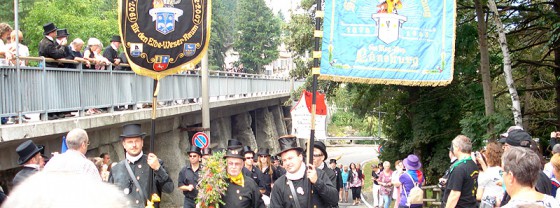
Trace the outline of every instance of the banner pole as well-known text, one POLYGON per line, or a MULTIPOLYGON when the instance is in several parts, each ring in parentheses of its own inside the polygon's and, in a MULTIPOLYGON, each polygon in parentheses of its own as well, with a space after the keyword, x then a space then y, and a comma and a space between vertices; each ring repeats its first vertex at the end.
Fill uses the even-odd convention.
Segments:
MULTIPOLYGON (((317 80, 319 75, 320 69, 320 55, 321 53, 320 48, 320 44, 322 37, 321 25, 324 14, 322 11, 322 0, 316 0, 315 22, 314 41, 313 62, 312 73, 313 77, 312 88, 312 102, 311 117, 310 136, 307 148, 308 165, 313 165, 313 149, 315 137, 315 128, 316 106, 317 80)), ((309 183, 309 197, 307 207, 312 207, 312 198, 313 200, 312 191, 312 185, 313 184, 309 183)))
MULTIPOLYGON (((151 123, 150 142, 149 153, 154 153, 154 142, 156 134, 156 124, 157 102, 157 98, 159 91, 159 82, 156 78, 153 81, 153 89, 152 108, 151 123)), ((148 196, 149 198, 147 202, 147 207, 152 207, 153 205, 154 200, 152 194, 157 194, 153 189, 154 172, 152 168, 150 168, 149 179, 149 194, 148 196)))

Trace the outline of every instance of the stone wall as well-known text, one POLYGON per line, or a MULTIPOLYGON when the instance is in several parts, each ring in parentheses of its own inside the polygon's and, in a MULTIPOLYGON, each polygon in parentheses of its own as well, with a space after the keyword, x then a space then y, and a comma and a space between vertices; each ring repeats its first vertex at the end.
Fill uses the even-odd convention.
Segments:
MULTIPOLYGON (((210 134, 211 142, 214 146, 225 148, 227 144, 227 140, 233 138, 240 140, 245 145, 249 145, 256 151, 258 147, 270 148, 273 154, 279 150, 277 139, 279 136, 287 134, 283 106, 272 106, 232 115, 212 115, 210 134)), ((177 185, 178 173, 187 164, 188 158, 186 152, 191 146, 191 136, 194 132, 185 131, 186 126, 201 125, 188 118, 199 120, 198 116, 178 116, 174 117, 158 118, 156 125, 155 152, 157 156, 165 162, 165 167, 174 183, 177 185)), ((112 161, 117 162, 125 158, 125 153, 119 137, 122 131, 122 124, 108 126, 104 128, 87 129, 90 140, 90 144, 87 157, 98 157, 102 152, 107 152, 111 155, 112 161)), ((35 143, 45 145, 47 154, 60 150, 62 134, 48 137, 33 139, 35 143)), ((184 194, 176 188, 172 194, 163 194, 161 207, 182 207, 184 194)), ((11 181, 18 168, 0 171, 0 180, 3 187, 11 188, 11 181)), ((0 152, 0 156, 6 156, 15 161, 18 157, 13 155, 16 147, 25 140, 13 142, 0 152)), ((144 141, 144 153, 148 153, 150 136, 150 120, 142 120, 142 130, 148 134, 144 141)))

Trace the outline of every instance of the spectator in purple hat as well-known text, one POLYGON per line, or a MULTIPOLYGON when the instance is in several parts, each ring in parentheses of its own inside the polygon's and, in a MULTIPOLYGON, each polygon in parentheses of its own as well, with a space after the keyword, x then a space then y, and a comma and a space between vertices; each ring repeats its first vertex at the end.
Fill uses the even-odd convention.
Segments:
POLYGON ((420 188, 425 180, 423 173, 420 169, 422 165, 419 158, 416 155, 412 154, 407 156, 408 157, 403 160, 403 164, 406 170, 399 178, 399 182, 394 184, 401 187, 401 193, 398 207, 401 208, 409 208, 407 207, 413 208, 422 207, 422 204, 413 204, 409 205, 407 201, 408 196, 411 190, 416 183, 420 188))

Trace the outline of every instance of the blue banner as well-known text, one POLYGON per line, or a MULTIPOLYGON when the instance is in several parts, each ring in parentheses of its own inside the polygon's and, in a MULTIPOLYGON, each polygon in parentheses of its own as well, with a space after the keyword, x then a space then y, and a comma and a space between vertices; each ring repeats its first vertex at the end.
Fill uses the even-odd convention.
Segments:
POLYGON ((326 0, 324 18, 320 75, 320 79, 339 81, 378 84, 388 84, 422 86, 438 86, 447 85, 452 81, 455 37, 456 1, 452 0, 431 1, 425 0, 326 0))

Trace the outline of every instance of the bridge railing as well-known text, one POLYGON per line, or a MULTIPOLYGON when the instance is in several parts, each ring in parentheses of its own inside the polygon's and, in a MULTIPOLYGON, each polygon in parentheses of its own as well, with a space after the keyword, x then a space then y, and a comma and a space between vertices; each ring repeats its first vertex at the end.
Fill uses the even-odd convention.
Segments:
MULTIPOLYGON (((151 102, 153 80, 151 78, 137 75, 131 71, 113 70, 113 66, 109 65, 106 70, 98 70, 82 69, 81 63, 73 61, 61 61, 68 63, 77 63, 77 69, 69 68, 55 68, 45 67, 45 62, 55 60, 35 57, 21 57, 22 59, 41 60, 40 67, 19 67, 19 71, 15 66, 0 66, 0 117, 15 116, 20 114, 39 113, 43 115, 42 120, 46 119, 46 114, 52 112, 79 111, 81 116, 88 108, 108 108, 111 112, 114 106, 133 105, 151 102)), ((211 71, 209 77, 209 96, 213 97, 241 95, 250 95, 284 93, 301 86, 303 82, 293 82, 286 78, 249 74, 239 74, 211 71)), ((201 77, 197 71, 190 71, 186 73, 168 76, 160 81, 160 92, 158 96, 158 101, 192 100, 201 96, 201 77)))

